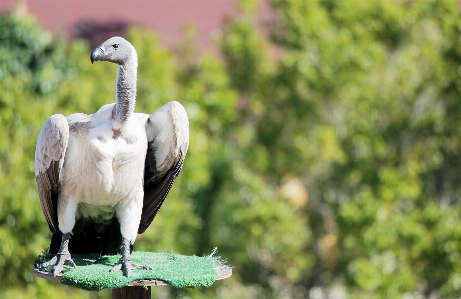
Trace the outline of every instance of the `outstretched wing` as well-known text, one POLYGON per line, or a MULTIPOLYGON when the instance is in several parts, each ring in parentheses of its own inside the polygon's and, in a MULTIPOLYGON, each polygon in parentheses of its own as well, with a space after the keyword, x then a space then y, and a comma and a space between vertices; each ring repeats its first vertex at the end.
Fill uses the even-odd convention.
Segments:
POLYGON ((57 207, 58 191, 58 184, 61 170, 63 166, 65 153, 67 148, 69 136, 69 127, 66 119, 62 114, 57 114, 50 117, 45 123, 40 132, 36 146, 35 159, 35 174, 38 187, 40 201, 42 209, 50 229, 54 234, 58 229, 57 207))
POLYGON ((144 200, 141 220, 138 231, 140 234, 144 232, 150 224, 156 215, 181 170, 187 152, 189 140, 189 127, 188 118, 185 109, 180 103, 174 101, 168 103, 149 116, 138 115, 139 119, 146 118, 146 131, 148 142, 148 146, 145 163, 144 178, 144 200))

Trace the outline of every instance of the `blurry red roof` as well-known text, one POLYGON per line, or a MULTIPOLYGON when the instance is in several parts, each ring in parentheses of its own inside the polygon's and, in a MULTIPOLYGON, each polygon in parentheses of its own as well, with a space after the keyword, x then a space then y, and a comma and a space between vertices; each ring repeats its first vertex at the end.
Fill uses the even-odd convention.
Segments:
MULTIPOLYGON (((201 49, 208 49, 212 47, 212 40, 211 35, 213 30, 222 28, 223 20, 227 17, 232 17, 238 15, 236 7, 238 0, 90 0, 26 0, 28 12, 36 17, 40 25, 49 30, 56 33, 72 36, 76 24, 82 21, 91 20, 100 23, 121 21, 130 24, 136 24, 150 28, 159 34, 163 44, 171 46, 180 41, 183 35, 184 27, 188 24, 193 24, 198 34, 198 42, 201 49)), ((261 23, 266 20, 273 17, 274 13, 266 0, 260 0, 258 19, 261 23)), ((12 11, 20 0, 0 0, 0 11, 12 11)))

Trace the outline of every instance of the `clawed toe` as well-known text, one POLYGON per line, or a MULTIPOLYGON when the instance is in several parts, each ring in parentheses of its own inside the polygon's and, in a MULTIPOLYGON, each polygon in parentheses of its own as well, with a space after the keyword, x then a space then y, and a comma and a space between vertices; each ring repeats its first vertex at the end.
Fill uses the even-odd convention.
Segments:
POLYGON ((41 268, 51 268, 50 273, 52 268, 53 277, 54 276, 55 277, 61 273, 65 264, 69 265, 73 267, 77 267, 71 256, 69 253, 58 253, 58 254, 48 261, 42 264, 41 263, 41 268))
POLYGON ((41 268, 47 268, 56 264, 57 260, 57 256, 54 256, 53 258, 48 261, 41 264, 41 268))
POLYGON ((110 272, 114 272, 118 271, 122 269, 122 263, 119 263, 115 265, 110 271, 110 272))
POLYGON ((70 253, 68 249, 68 246, 70 238, 70 233, 62 234, 61 246, 57 254, 53 258, 48 261, 43 263, 38 266, 42 269, 45 269, 51 273, 52 271, 54 278, 61 273, 65 264, 67 264, 73 267, 76 267, 76 265, 72 258, 70 253))
POLYGON ((124 275, 128 278, 131 274, 132 270, 152 270, 152 268, 146 265, 138 265, 134 263, 130 260, 125 260, 121 259, 118 264, 117 264, 109 271, 113 272, 117 271, 122 270, 124 275))
POLYGON ((113 272, 117 271, 122 270, 124 275, 128 278, 131 274, 132 270, 152 270, 152 268, 148 266, 144 265, 138 265, 132 262, 130 256, 131 252, 130 251, 130 242, 128 239, 124 238, 123 237, 121 249, 122 256, 119 261, 110 271, 113 272))

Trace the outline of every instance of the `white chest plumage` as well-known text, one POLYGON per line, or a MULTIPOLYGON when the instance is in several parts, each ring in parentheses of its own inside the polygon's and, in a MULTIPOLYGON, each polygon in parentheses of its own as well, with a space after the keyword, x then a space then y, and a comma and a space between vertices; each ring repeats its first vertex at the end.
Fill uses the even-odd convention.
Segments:
POLYGON ((144 163, 147 149, 147 140, 144 126, 138 120, 134 115, 130 116, 120 136, 114 139, 114 134, 111 117, 114 104, 103 106, 93 117, 92 121, 84 128, 78 129, 70 133, 68 151, 65 158, 61 188, 68 197, 75 202, 99 206, 116 206, 121 200, 131 198, 137 188, 142 188, 144 163))

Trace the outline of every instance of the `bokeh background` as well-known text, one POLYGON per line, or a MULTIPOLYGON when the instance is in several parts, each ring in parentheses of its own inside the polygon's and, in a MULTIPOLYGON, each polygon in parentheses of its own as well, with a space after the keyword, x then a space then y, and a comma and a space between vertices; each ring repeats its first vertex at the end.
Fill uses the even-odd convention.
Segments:
POLYGON ((90 63, 91 48, 114 34, 125 36, 137 48, 139 59, 137 111, 151 113, 170 100, 179 100, 188 112, 191 128, 190 148, 181 174, 152 226, 136 240, 135 250, 176 252, 182 254, 208 255, 217 246, 219 255, 235 268, 231 278, 215 283, 211 288, 177 289, 169 287, 153 288, 153 298, 457 298, 461 296, 461 22, 459 2, 452 0, 354 0, 116 1, 64 1, 1 1, 0 25, 0 298, 110 298, 110 291, 86 292, 33 277, 33 260, 47 248, 51 236, 40 208, 34 177, 34 149, 39 130, 50 114, 93 113, 102 105, 114 101, 116 65, 90 63), (58 2, 70 4, 64 12, 60 10, 58 2), (152 20, 141 17, 149 11, 152 20))

